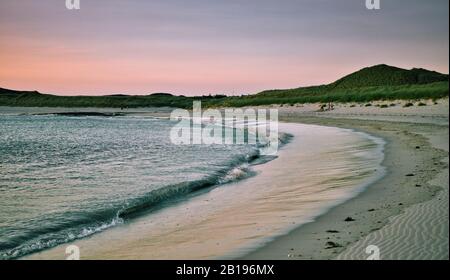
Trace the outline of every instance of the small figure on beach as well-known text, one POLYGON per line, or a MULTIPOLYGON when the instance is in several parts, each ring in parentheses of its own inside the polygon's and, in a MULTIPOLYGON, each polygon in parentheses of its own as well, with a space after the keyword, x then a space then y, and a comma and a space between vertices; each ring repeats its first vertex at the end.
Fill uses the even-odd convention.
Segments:
POLYGON ((330 111, 334 110, 334 104, 330 102, 327 104, 320 104, 320 106, 319 111, 323 112, 326 111, 330 111))

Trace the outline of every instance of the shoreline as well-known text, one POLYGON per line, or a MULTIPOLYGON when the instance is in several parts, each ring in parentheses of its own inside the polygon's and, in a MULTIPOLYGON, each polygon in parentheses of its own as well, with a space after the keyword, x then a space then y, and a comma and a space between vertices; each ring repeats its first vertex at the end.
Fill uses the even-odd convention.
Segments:
MULTIPOLYGON (((369 256, 365 251, 366 247, 372 244, 374 240, 370 238, 371 234, 381 230, 390 223, 391 219, 398 216, 411 207, 430 201, 440 193, 448 189, 448 179, 445 187, 445 180, 438 182, 438 186, 428 183, 448 167, 444 161, 448 156, 448 149, 446 154, 441 151, 442 147, 434 147, 426 137, 419 134, 429 131, 441 131, 440 137, 448 132, 448 126, 437 124, 422 124, 381 120, 371 120, 369 115, 366 119, 354 118, 324 117, 307 115, 300 113, 281 116, 281 120, 286 121, 354 129, 385 139, 386 143, 384 165, 387 169, 387 175, 370 185, 367 189, 356 197, 335 207, 312 222, 298 227, 289 233, 274 240, 263 247, 246 255, 241 259, 349 259, 364 259, 369 256), (353 250, 353 254, 346 254, 346 250, 351 247, 357 247, 359 251, 353 250), (353 221, 346 221, 349 217, 353 221)), ((403 241, 405 247, 417 246, 425 252, 427 246, 440 248, 440 254, 430 257, 434 259, 448 259, 448 199, 447 201, 447 224, 441 222, 442 231, 441 240, 415 240, 409 236, 410 240, 403 241)), ((420 259, 427 258, 425 254, 406 255, 402 253, 403 247, 396 248, 397 252, 391 252, 389 248, 380 246, 381 259, 387 255, 386 259, 420 259)), ((393 235, 406 235, 401 229, 396 228, 393 235)), ((383 239, 395 238, 393 236, 387 236, 383 239)), ((433 231, 434 227, 426 230, 433 231)), ((378 237, 378 242, 382 243, 378 237)))
MULTIPOLYGON (((396 108, 393 114, 391 109, 378 109, 380 113, 366 112, 375 108, 355 108, 338 108, 337 112, 319 112, 291 106, 280 108, 280 121, 343 128, 385 139, 385 157, 382 165, 387 168, 387 175, 371 184, 355 197, 330 209, 313 221, 300 226, 242 257, 247 259, 364 259, 368 257, 364 250, 369 245, 380 245, 381 259, 448 259, 448 147, 448 99, 444 99, 444 103, 437 112, 432 108, 396 108), (411 231, 416 226, 423 227, 424 221, 414 221, 403 217, 411 211, 413 217, 417 216, 428 222, 427 227, 421 228, 425 233, 420 236, 411 236, 411 231), (444 212, 435 217, 438 199, 444 212), (426 203, 429 208, 418 213, 415 209, 426 203), (436 231, 440 233, 438 237, 430 236, 436 231), (429 249, 440 252, 430 254, 429 249), (397 244, 393 244, 394 240, 400 240, 397 244), (345 221, 349 217, 352 221, 345 221)), ((143 112, 148 117, 152 115, 163 116, 168 112, 160 112, 156 109, 148 109, 154 112, 143 112)))
MULTIPOLYGON (((280 150, 279 159, 266 164, 253 166, 258 175, 214 190, 205 194, 193 197, 184 203, 163 209, 160 213, 152 213, 84 239, 72 242, 79 247, 85 259, 170 259, 174 258, 189 259, 233 259, 262 246, 273 236, 279 236, 298 225, 309 221, 335 205, 356 195, 367 186, 367 180, 374 180, 381 175, 379 165, 382 159, 381 144, 367 135, 344 129, 295 124, 281 124, 285 132, 294 133, 293 143, 287 145, 280 150), (152 225, 161 218, 165 221, 161 228, 152 225), (337 144, 330 146, 325 141, 333 136, 337 144), (209 201, 214 201, 214 207, 209 206, 209 201), (329 161, 328 157, 334 157, 335 161, 329 161), (321 169, 320 173, 314 172, 316 168, 321 169), (177 225, 172 230, 170 224, 177 225), (305 150, 299 147, 312 147, 305 150), (186 224, 181 220, 192 221, 186 224), (182 219, 177 215, 186 216, 182 219)), ((66 244, 23 257, 25 259, 57 259, 64 256, 66 244)))

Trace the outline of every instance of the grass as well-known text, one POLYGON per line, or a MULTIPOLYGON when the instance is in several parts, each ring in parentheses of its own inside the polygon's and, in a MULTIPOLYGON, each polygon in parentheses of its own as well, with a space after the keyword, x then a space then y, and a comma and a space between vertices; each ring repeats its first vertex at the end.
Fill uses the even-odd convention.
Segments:
POLYGON ((202 106, 206 108, 217 107, 237 107, 282 104, 290 105, 294 104, 317 103, 326 104, 330 102, 347 103, 363 103, 368 104, 373 101, 406 100, 413 100, 430 99, 435 100, 449 96, 449 85, 448 81, 425 84, 421 84, 386 86, 376 86, 342 89, 329 85, 283 90, 272 90, 253 95, 227 97, 223 96, 202 96, 196 97, 174 96, 166 94, 159 94, 143 96, 128 96, 124 95, 108 96, 60 96, 41 94, 33 92, 18 92, 14 93, 0 89, 0 106, 22 106, 29 107, 34 106, 39 107, 43 106, 50 107, 103 107, 126 108, 149 107, 167 107, 192 108, 192 101, 197 100, 202 101, 202 106))
POLYGON ((363 103, 382 100, 394 100, 401 99, 405 100, 436 99, 447 97, 449 96, 448 82, 436 82, 438 83, 412 85, 394 86, 367 87, 344 90, 338 90, 330 89, 325 86, 310 88, 304 88, 288 90, 268 91, 256 95, 239 97, 231 97, 221 100, 208 102, 208 106, 216 107, 223 106, 235 107, 279 104, 289 104, 320 103, 336 102, 347 103, 351 102, 358 103, 363 103))

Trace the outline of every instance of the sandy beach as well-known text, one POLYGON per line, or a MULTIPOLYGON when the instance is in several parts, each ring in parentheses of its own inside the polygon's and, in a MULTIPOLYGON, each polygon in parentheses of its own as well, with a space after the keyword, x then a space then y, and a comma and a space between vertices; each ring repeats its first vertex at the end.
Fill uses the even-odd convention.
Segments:
POLYGON ((448 211, 448 190, 449 186, 448 171, 448 98, 427 106, 404 108, 401 104, 389 109, 360 106, 354 107, 350 104, 336 105, 335 110, 327 112, 316 112, 313 105, 297 107, 281 108, 281 119, 285 121, 307 123, 356 129, 382 138, 386 140, 384 165, 388 171, 386 176, 369 187, 366 191, 350 201, 336 207, 313 222, 302 226, 286 235, 278 238, 264 247, 246 256, 245 259, 367 259, 369 255, 366 251, 367 246, 374 245, 378 247, 381 259, 448 259, 448 232, 449 228, 448 211))

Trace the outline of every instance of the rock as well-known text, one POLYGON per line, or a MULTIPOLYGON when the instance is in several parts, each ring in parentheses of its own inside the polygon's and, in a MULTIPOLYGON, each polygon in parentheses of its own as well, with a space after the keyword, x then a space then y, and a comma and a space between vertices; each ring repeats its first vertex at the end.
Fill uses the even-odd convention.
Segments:
POLYGON ((339 233, 339 231, 335 230, 328 230, 325 232, 330 233, 339 233))
POLYGON ((416 175, 411 173, 404 176, 411 177, 415 176, 416 175))
POLYGON ((356 220, 351 217, 347 217, 344 221, 349 222, 355 221, 356 220))
POLYGON ((376 210, 374 209, 369 209, 368 212, 372 212, 376 210))

